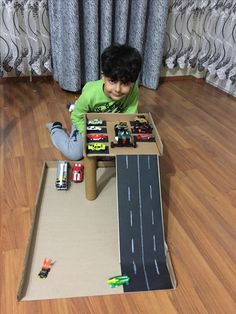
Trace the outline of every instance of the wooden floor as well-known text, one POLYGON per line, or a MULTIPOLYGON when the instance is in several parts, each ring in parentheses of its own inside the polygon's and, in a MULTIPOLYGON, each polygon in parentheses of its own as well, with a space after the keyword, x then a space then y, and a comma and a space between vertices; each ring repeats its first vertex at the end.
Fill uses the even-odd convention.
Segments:
POLYGON ((1 306, 0 313, 5 314, 25 313, 32 314, 50 313, 54 314, 89 313, 141 313, 145 314, 160 313, 225 313, 230 314, 236 313, 236 99, 202 82, 186 81, 163 82, 156 92, 141 87, 140 112, 151 112, 153 116, 164 145, 164 154, 161 158, 161 175, 166 238, 169 248, 178 284, 176 291, 164 291, 112 296, 53 300, 49 301, 16 302, 16 292, 21 272, 28 235, 43 161, 62 159, 62 155, 52 146, 45 124, 46 122, 60 120, 66 128, 70 127, 69 114, 65 107, 66 102, 75 100, 78 95, 62 91, 57 84, 47 80, 31 82, 0 83, 0 117, 1 121, 0 154, 1 173, 0 177, 1 199, 1 239, 0 276, 1 306))

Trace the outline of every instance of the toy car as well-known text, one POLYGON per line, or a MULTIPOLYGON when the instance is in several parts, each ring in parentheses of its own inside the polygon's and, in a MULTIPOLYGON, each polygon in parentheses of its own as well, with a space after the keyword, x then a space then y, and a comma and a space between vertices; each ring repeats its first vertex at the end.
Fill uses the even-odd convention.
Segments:
POLYGON ((137 123, 141 123, 139 124, 144 123, 148 123, 148 122, 144 115, 140 115, 140 116, 135 117, 134 121, 137 123))
POLYGON ((132 133, 152 133, 152 127, 145 117, 144 115, 139 115, 141 116, 137 116, 134 121, 131 122, 132 128, 132 133))
POLYGON ((115 134, 115 136, 118 136, 118 132, 121 131, 128 130, 128 126, 126 122, 120 122, 114 126, 115 134))
POLYGON ((68 186, 67 183, 68 173, 68 165, 67 161, 58 161, 57 168, 56 182, 55 183, 57 190, 67 190, 68 186))
POLYGON ((89 141, 93 141, 91 142, 96 141, 106 141, 108 138, 108 136, 104 134, 89 134, 88 136, 87 134, 87 140, 89 141))
POLYGON ((152 127, 148 124, 140 124, 138 125, 134 125, 132 129, 132 133, 152 133, 152 127))
POLYGON ((102 151, 106 150, 106 145, 101 143, 97 143, 93 144, 88 144, 88 150, 95 151, 102 151))
POLYGON ((83 181, 84 173, 84 168, 83 164, 79 163, 75 163, 72 168, 72 181, 78 183, 76 182, 81 182, 83 181))
POLYGON ((117 276, 111 277, 107 280, 107 283, 111 286, 109 287, 114 288, 124 284, 128 285, 130 281, 130 277, 126 275, 121 275, 117 276))
POLYGON ((116 137, 117 143, 111 142, 111 146, 112 148, 117 147, 134 147, 134 149, 137 145, 135 140, 132 142, 131 132, 128 130, 119 130, 118 132, 118 136, 116 137))
POLYGON ((149 133, 145 133, 143 134, 139 134, 135 136, 135 139, 138 141, 154 141, 155 139, 154 135, 149 133))
POLYGON ((41 270, 38 275, 39 277, 43 279, 47 278, 49 271, 50 273, 51 267, 52 267, 54 263, 53 264, 52 259, 45 258, 43 262, 43 264, 41 270))
POLYGON ((103 120, 97 119, 92 119, 94 120, 89 120, 87 123, 87 125, 103 125, 103 120))
POLYGON ((87 131, 100 131, 103 129, 101 127, 95 126, 87 126, 87 131))

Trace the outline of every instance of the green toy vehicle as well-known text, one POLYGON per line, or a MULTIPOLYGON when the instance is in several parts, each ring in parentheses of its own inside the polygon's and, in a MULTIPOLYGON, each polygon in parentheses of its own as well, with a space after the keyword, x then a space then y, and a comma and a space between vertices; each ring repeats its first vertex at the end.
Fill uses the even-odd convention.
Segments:
POLYGON ((131 136, 131 132, 129 130, 125 129, 121 130, 118 130, 118 133, 116 137, 117 142, 111 142, 111 146, 112 148, 117 147, 132 147, 136 148, 137 146, 135 139, 134 140, 131 136))
POLYGON ((107 281, 107 283, 111 286, 109 287, 114 288, 124 284, 128 285, 130 281, 130 277, 126 275, 117 275, 119 276, 110 277, 107 281))
POLYGON ((115 134, 115 136, 118 136, 118 133, 122 131, 123 132, 129 129, 128 128, 127 122, 120 122, 114 126, 115 134))

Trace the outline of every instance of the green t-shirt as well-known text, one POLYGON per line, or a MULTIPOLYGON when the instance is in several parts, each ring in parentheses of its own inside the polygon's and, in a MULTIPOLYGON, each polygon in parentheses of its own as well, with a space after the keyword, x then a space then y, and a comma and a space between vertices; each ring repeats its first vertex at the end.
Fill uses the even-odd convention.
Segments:
POLYGON ((76 102, 73 112, 71 114, 71 118, 72 122, 76 128, 82 135, 84 132, 84 114, 87 113, 105 113, 103 112, 112 113, 137 113, 138 101, 138 86, 137 82, 132 84, 129 94, 120 100, 115 101, 106 96, 103 90, 103 80, 98 80, 96 81, 92 81, 87 83, 82 90, 82 94, 76 102))

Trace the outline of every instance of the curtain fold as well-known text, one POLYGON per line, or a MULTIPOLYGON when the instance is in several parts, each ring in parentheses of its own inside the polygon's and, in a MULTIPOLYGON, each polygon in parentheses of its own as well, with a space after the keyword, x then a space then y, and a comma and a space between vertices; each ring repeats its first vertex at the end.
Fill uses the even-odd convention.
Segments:
POLYGON ((206 0, 195 1, 183 0, 171 0, 168 13, 164 53, 164 65, 171 69, 177 66, 181 68, 192 67, 197 67, 198 71, 207 71, 207 82, 215 81, 215 85, 219 84, 219 87, 224 86, 226 91, 236 95, 236 0, 214 0, 210 1, 206 0))
POLYGON ((140 77, 140 83, 145 86, 154 89, 158 86, 163 50, 163 46, 168 8, 168 0, 91 0, 85 1, 71 0, 68 2, 61 0, 48 0, 50 25, 51 31, 51 40, 53 59, 53 75, 63 89, 71 91, 78 91, 87 81, 100 79, 100 56, 103 50, 113 42, 118 42, 122 44, 127 43, 137 48, 143 56, 144 60, 143 70, 140 77))
POLYGON ((21 74, 30 75, 28 74, 39 75, 52 70, 51 65, 51 57, 49 31, 49 24, 47 8, 47 0, 17 0, 0 0, 0 77, 8 76, 10 72, 15 76, 20 76, 21 74))

